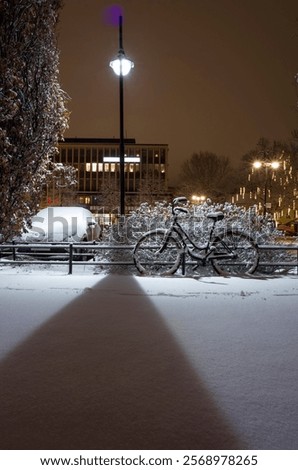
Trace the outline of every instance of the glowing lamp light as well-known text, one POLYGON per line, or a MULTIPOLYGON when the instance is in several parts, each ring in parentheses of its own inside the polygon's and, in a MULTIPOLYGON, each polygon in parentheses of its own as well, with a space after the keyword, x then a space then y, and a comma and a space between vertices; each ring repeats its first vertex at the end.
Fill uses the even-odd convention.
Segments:
POLYGON ((253 163, 253 167, 257 169, 261 168, 262 167, 276 169, 278 169, 280 165, 280 162, 276 161, 267 162, 267 161, 256 161, 253 163))
POLYGON ((134 63, 126 57, 123 51, 120 51, 117 58, 115 60, 111 61, 109 65, 117 76, 125 76, 129 74, 130 70, 134 67, 134 63))
POLYGON ((201 195, 203 196, 192 195, 192 200, 198 203, 202 203, 206 200, 206 196, 201 195))
POLYGON ((253 162, 253 167, 256 169, 265 168, 264 183, 264 190, 263 192, 264 196, 263 215, 266 216, 267 210, 267 208, 271 209, 271 202, 267 202, 268 190, 268 171, 270 168, 273 172, 273 170, 277 170, 280 166, 280 162, 278 161, 270 161, 266 160, 268 161, 257 161, 253 162))

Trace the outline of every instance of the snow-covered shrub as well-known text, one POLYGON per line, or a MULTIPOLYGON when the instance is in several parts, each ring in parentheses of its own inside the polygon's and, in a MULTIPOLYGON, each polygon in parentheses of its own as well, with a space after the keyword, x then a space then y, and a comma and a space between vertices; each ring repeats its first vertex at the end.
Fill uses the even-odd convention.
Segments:
MULTIPOLYGON (((220 211, 225 215, 224 219, 216 224, 216 230, 220 233, 225 230, 229 229, 242 231, 253 239, 259 246, 264 245, 278 245, 283 243, 283 238, 282 233, 275 228, 274 222, 268 213, 265 217, 259 214, 255 205, 247 209, 230 203, 218 204, 205 204, 198 206, 194 206, 194 219, 201 218, 201 226, 203 236, 206 238, 208 235, 210 227, 210 222, 207 217, 209 213, 220 211)), ((281 270, 279 262, 291 261, 292 254, 290 251, 280 250, 260 249, 260 263, 257 271, 269 274, 281 270)), ((289 270, 289 267, 282 267, 283 271, 289 270)), ((194 239, 198 232, 194 229, 194 239)))
POLYGON ((108 235, 109 241, 113 242, 115 241, 130 244, 134 244, 145 233, 156 228, 165 228, 167 223, 170 219, 171 213, 171 206, 166 202, 155 202, 152 206, 147 203, 143 203, 122 222, 113 225, 110 230, 108 235))
MULTIPOLYGON (((217 212, 222 212, 224 215, 224 219, 216 223, 216 233, 221 233, 228 229, 235 229, 242 230, 248 235, 252 237, 255 242, 260 243, 273 242, 276 237, 281 234, 274 227, 272 220, 268 217, 264 218, 257 213, 256 207, 252 207, 247 210, 231 203, 215 204, 208 201, 200 205, 186 204, 184 207, 188 209, 188 214, 180 213, 178 220, 181 225, 190 236, 192 238, 197 239, 206 238, 209 234, 213 222, 207 215, 217 212)), ((172 218, 172 205, 165 202, 158 202, 151 206, 146 203, 142 204, 121 223, 114 224, 107 234, 107 240, 131 244, 135 243, 144 233, 157 228, 166 228, 170 225, 172 218)))
MULTIPOLYGON (((218 211, 223 212, 224 219, 216 223, 216 229, 215 233, 219 234, 227 230, 240 230, 251 237, 254 241, 260 245, 268 245, 280 243, 280 239, 281 233, 274 228, 274 224, 269 216, 265 217, 259 215, 255 206, 248 209, 230 203, 218 204, 214 204, 209 200, 201 205, 195 205, 187 203, 184 207, 188 209, 188 214, 180 213, 178 221, 184 229, 189 235, 192 240, 201 245, 207 240, 213 223, 208 217, 208 215, 218 211)), ((108 231, 104 235, 102 243, 113 246, 123 245, 134 245, 142 235, 151 230, 158 228, 166 228, 170 225, 172 218, 172 205, 166 202, 156 202, 153 206, 146 203, 142 204, 120 223, 112 225, 108 231)), ((107 252, 98 255, 99 259, 104 256, 112 260, 131 261, 131 251, 120 249, 118 250, 107 250, 107 252)), ((284 251, 262 251, 262 261, 276 262, 276 266, 280 260, 285 258, 286 255, 284 251)))
MULTIPOLYGON (((107 230, 103 231, 102 238, 102 244, 116 247, 119 246, 118 250, 116 249, 98 252, 97 259, 100 265, 100 260, 119 261, 128 262, 126 263, 132 262, 132 257, 131 250, 122 249, 125 245, 129 246, 133 246, 143 234, 155 228, 166 226, 166 222, 170 220, 171 208, 167 202, 157 202, 153 205, 149 205, 148 203, 143 203, 127 217, 110 226, 107 230)), ((112 266, 107 270, 110 272, 121 272, 131 270, 129 265, 122 267, 116 266, 112 266)))

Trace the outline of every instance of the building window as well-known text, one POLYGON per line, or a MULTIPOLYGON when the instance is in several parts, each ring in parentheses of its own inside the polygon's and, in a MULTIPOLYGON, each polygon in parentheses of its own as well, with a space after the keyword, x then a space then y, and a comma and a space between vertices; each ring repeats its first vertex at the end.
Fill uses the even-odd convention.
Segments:
POLYGON ((88 197, 81 196, 79 199, 80 204, 89 204, 91 203, 91 199, 92 198, 88 197))
POLYGON ((145 163, 146 163, 147 155, 147 149, 142 148, 141 157, 142 155, 142 162, 145 163))
POLYGON ((151 149, 149 149, 148 154, 148 163, 151 164, 153 163, 153 150, 151 149))
POLYGON ((97 149, 96 148, 92 148, 92 160, 96 160, 97 156, 97 149))

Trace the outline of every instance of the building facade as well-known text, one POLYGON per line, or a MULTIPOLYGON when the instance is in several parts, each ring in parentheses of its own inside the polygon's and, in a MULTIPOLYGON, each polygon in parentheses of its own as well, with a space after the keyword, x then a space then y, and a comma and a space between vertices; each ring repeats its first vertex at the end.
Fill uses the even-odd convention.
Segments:
MULTIPOLYGON (((76 202, 86 206, 96 213, 117 213, 119 205, 119 179, 120 175, 119 154, 119 139, 89 138, 65 138, 59 145, 59 154, 55 157, 55 161, 72 166, 76 169, 77 175, 76 202)), ((166 195, 168 191, 168 144, 139 144, 133 139, 125 139, 125 180, 126 208, 127 212, 132 208, 144 201, 151 202, 151 199, 157 199, 166 195)))

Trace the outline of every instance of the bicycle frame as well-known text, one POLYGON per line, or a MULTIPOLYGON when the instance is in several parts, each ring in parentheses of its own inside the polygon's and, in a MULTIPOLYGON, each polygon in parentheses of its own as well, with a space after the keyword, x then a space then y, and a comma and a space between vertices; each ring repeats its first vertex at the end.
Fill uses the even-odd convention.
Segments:
POLYGON ((175 214, 170 228, 167 230, 164 242, 162 246, 158 251, 160 254, 165 249, 168 243, 170 236, 173 236, 173 233, 177 234, 179 240, 182 244, 183 248, 183 255, 187 254, 193 259, 200 261, 204 265, 209 257, 212 255, 213 258, 233 258, 236 256, 231 249, 227 246, 225 246, 227 253, 218 255, 214 254, 215 247, 212 243, 212 238, 214 233, 214 229, 216 224, 216 220, 214 219, 211 221, 213 222, 209 233, 208 241, 203 245, 199 245, 194 242, 178 221, 178 214, 175 214), (194 250, 203 251, 204 255, 194 253, 194 250), (188 242, 193 248, 193 250, 188 246, 188 242))

